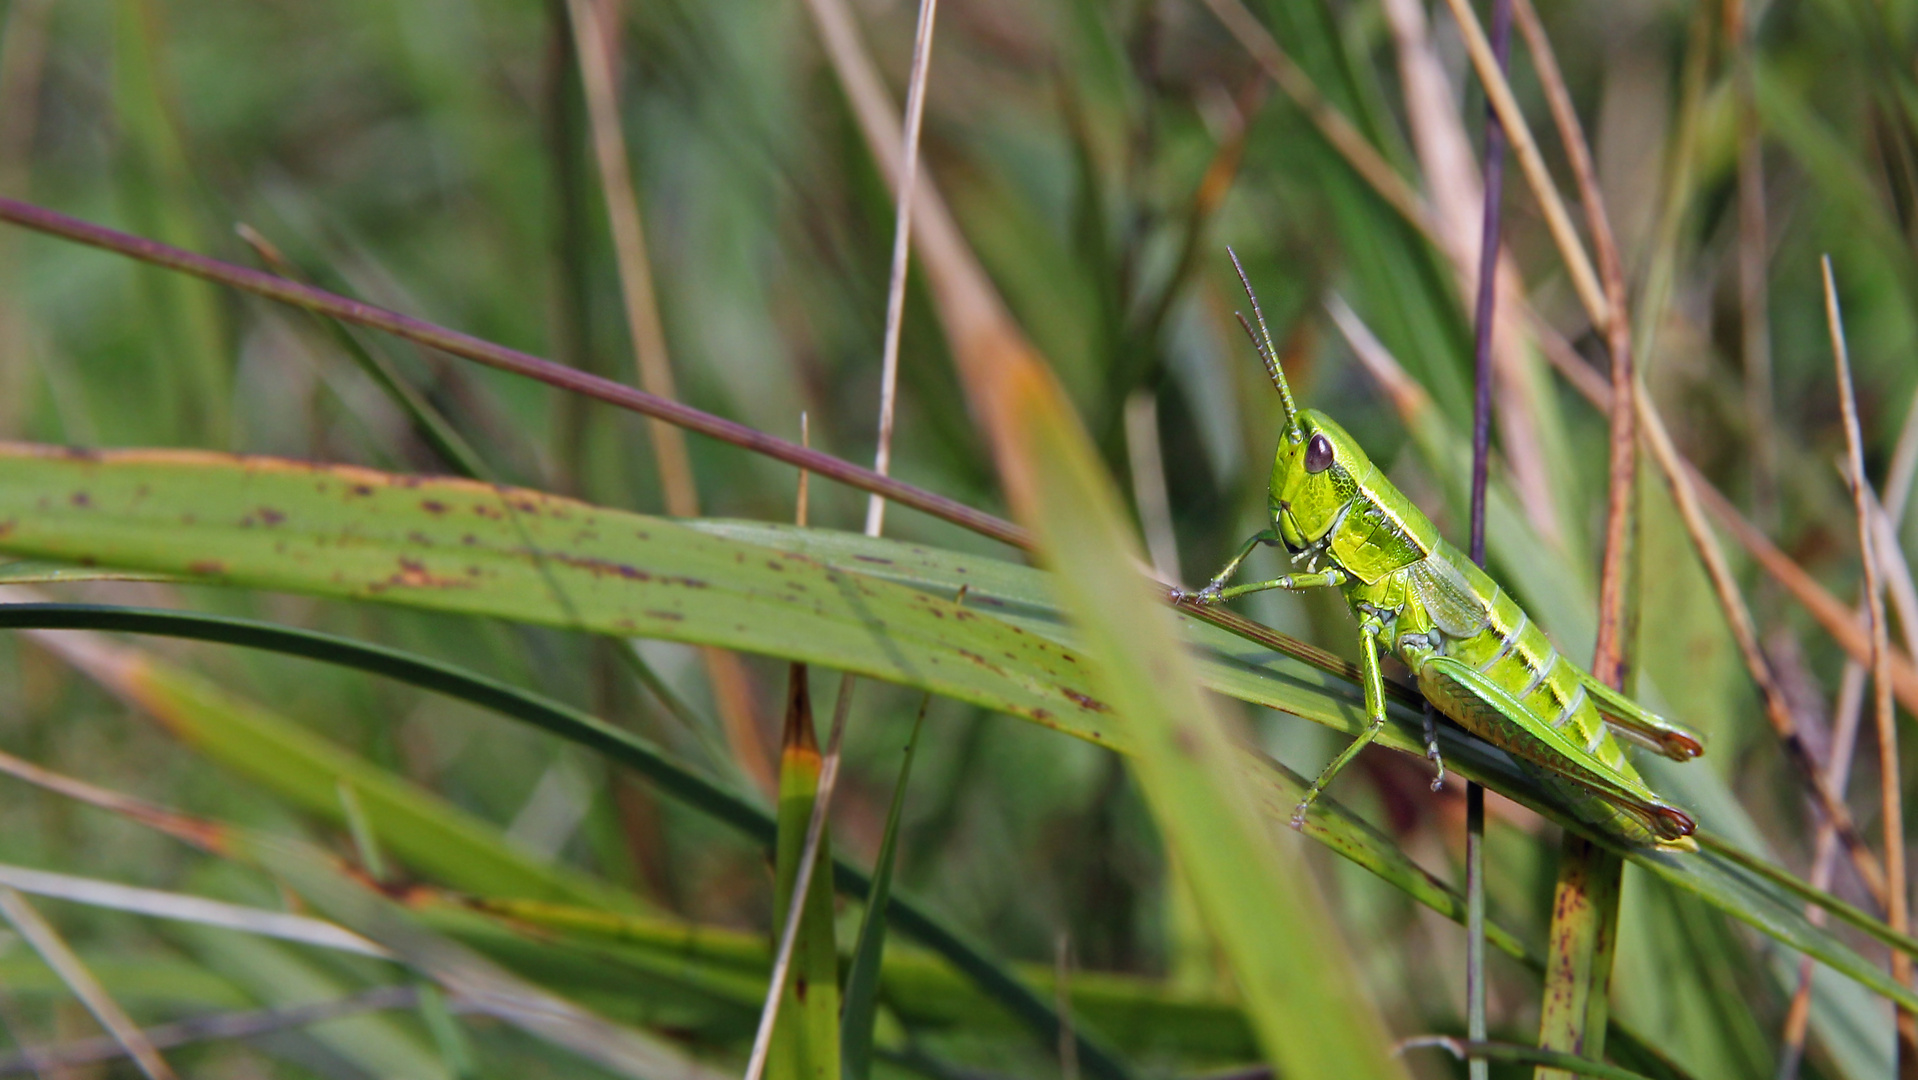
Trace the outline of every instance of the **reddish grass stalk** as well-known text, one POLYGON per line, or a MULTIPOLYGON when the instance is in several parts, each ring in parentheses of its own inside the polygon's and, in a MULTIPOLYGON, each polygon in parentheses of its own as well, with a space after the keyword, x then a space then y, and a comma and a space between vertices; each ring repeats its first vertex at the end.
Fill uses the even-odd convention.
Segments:
MULTIPOLYGON (((1840 307, 1830 257, 1821 260, 1825 304, 1848 451, 1847 478, 1856 509, 1871 646, 1874 715, 1880 759, 1882 827, 1884 831, 1887 921, 1893 932, 1908 933, 1909 921, 1899 760, 1888 661, 1890 651, 1869 483, 1864 470, 1862 439, 1840 307)), ((1898 1074, 1902 1079, 1918 1074, 1918 1014, 1900 1007, 1896 1013, 1898 1074)), ((1911 956, 1894 950, 1890 958, 1892 977, 1902 985, 1910 985, 1913 968, 1911 956)))
POLYGON ((617 382, 415 318, 283 278, 107 228, 19 200, 0 198, 0 220, 102 249, 388 333, 446 353, 520 375, 697 432, 884 497, 1016 547, 1031 547, 1030 535, 1022 527, 949 498, 698 409, 617 382))

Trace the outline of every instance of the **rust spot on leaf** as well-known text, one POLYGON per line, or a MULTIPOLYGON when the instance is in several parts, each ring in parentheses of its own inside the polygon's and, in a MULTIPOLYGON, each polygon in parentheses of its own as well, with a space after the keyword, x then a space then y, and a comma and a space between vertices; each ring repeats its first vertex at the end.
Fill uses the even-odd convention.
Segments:
POLYGON ((399 571, 388 577, 385 581, 373 584, 370 588, 375 593, 394 587, 419 588, 456 588, 467 587, 470 583, 463 578, 435 575, 419 560, 401 557, 398 561, 399 571))
POLYGON ((1087 710, 1095 712, 1108 712, 1110 708, 1106 704, 1081 692, 1066 688, 1061 688, 1062 692, 1066 697, 1087 710))
POLYGON ((652 618, 660 619, 670 621, 683 621, 684 615, 680 613, 671 611, 649 609, 643 613, 652 618))
POLYGON ((191 574, 210 576, 224 574, 227 570, 227 564, 222 560, 212 559, 197 560, 189 564, 188 569, 191 574))
POLYGON ((89 494, 84 491, 73 492, 69 500, 73 506, 80 508, 89 508, 93 505, 89 494))
POLYGON ((285 515, 276 509, 262 506, 257 512, 258 519, 263 524, 270 527, 282 523, 285 519, 285 515))
POLYGON ((421 509, 436 516, 446 513, 448 509, 447 505, 437 500, 431 499, 427 499, 420 502, 421 509))
POLYGON ((548 557, 567 566, 585 571, 596 577, 612 575, 626 580, 645 581, 652 580, 652 574, 629 564, 619 563, 609 560, 583 556, 575 556, 554 552, 548 553, 548 557))

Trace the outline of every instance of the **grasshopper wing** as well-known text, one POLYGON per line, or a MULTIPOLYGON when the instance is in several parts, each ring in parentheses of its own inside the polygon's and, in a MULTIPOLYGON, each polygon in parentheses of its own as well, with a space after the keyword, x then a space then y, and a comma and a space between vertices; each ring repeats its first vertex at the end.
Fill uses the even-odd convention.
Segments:
POLYGON ((1485 589, 1475 589, 1462 570, 1443 552, 1437 552, 1407 568, 1407 576, 1412 588, 1437 627, 1447 636, 1456 639, 1470 638, 1484 630, 1492 622, 1485 589))
POLYGON ((1609 726, 1626 737, 1673 760, 1686 761, 1701 755, 1703 751, 1702 743, 1696 734, 1645 709, 1629 698, 1611 688, 1588 673, 1580 671, 1580 678, 1596 708, 1609 726))
MULTIPOLYGON (((1634 839, 1683 848, 1696 825, 1687 814, 1661 801, 1635 777, 1621 772, 1572 742, 1532 713, 1508 690, 1467 665, 1449 657, 1433 656, 1422 659, 1417 672, 1419 687, 1439 709, 1467 729, 1521 759, 1601 799, 1650 834, 1641 838, 1634 829, 1622 829, 1634 839)), ((1621 823, 1599 821, 1616 827, 1621 823)))

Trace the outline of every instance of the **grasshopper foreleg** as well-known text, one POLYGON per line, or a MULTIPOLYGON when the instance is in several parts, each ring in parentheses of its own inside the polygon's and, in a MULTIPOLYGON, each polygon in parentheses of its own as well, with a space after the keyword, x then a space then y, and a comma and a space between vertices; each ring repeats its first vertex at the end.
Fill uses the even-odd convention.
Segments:
POLYGON ((1360 625, 1361 664, 1368 721, 1367 725, 1354 741, 1319 774, 1295 808, 1291 822, 1293 829, 1301 828, 1311 804, 1336 775, 1367 745, 1376 738, 1386 722, 1386 713, 1380 657, 1381 640, 1384 635, 1384 627, 1376 615, 1367 613, 1360 625))
POLYGON ((1224 585, 1235 574, 1242 563, 1259 545, 1277 543, 1280 539, 1276 531, 1269 528, 1254 535, 1244 542, 1236 553, 1216 575, 1200 591, 1192 592, 1182 589, 1173 589, 1173 600, 1192 600, 1201 604, 1219 603, 1224 585))
POLYGON ((1336 587, 1344 584, 1350 579, 1343 571, 1336 569, 1287 575, 1279 578, 1227 588, 1225 584, 1236 572, 1244 560, 1258 545, 1280 543, 1280 538, 1274 530, 1268 529, 1247 540, 1234 557, 1200 591, 1173 590, 1173 600, 1190 600, 1203 605, 1215 604, 1247 594, 1274 589, 1295 590, 1323 587, 1336 587))

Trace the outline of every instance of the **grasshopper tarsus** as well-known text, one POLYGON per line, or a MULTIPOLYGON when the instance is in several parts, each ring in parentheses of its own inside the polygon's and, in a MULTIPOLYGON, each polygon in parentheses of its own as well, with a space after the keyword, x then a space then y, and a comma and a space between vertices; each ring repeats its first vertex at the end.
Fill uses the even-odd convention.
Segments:
POLYGON ((1427 750, 1426 756, 1432 763, 1435 769, 1435 774, 1430 786, 1430 791, 1439 792, 1444 788, 1445 769, 1437 738, 1436 711, 1428 701, 1423 708, 1424 737, 1427 750))

